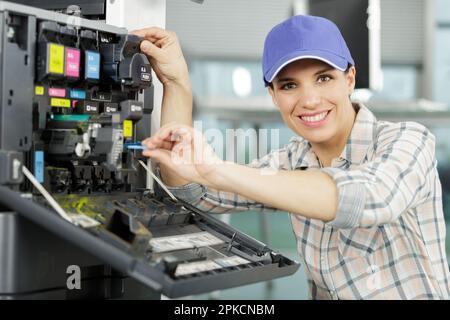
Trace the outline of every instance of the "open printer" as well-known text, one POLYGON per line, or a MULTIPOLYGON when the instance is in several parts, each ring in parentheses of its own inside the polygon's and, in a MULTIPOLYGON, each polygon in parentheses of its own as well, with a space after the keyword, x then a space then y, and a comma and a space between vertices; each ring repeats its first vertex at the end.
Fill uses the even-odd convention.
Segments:
POLYGON ((0 1, 0 295, 0 299, 79 299, 160 298, 161 294, 173 298, 224 289, 294 274, 299 265, 258 241, 188 204, 171 198, 164 194, 156 194, 146 188, 145 171, 137 162, 144 159, 140 152, 125 146, 148 136, 152 109, 152 86, 151 66, 146 56, 139 51, 141 38, 128 34, 127 30, 90 20, 17 4, 0 1), (53 198, 69 219, 63 219, 31 180, 29 174, 53 198), (73 289, 67 284, 73 265, 80 270, 81 286, 73 289))

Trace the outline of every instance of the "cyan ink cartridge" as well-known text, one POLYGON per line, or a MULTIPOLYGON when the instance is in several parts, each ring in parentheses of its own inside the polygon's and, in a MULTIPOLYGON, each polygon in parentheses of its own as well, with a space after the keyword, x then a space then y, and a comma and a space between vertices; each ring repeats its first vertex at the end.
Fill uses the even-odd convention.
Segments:
POLYGON ((81 59, 84 72, 83 79, 92 82, 98 82, 100 79, 100 67, 101 57, 98 51, 97 40, 97 33, 90 30, 81 30, 79 36, 79 43, 82 50, 81 59))
POLYGON ((97 51, 97 33, 91 30, 81 30, 79 34, 79 40, 80 48, 83 50, 90 50, 97 51))
POLYGON ((85 73, 84 75, 86 80, 97 81, 101 80, 100 79, 100 53, 95 51, 94 51, 89 50, 85 51, 85 73))

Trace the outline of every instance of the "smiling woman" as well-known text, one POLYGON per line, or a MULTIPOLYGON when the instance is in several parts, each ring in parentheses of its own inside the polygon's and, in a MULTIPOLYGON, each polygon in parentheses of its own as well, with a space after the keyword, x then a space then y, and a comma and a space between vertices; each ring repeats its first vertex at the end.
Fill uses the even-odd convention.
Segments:
POLYGON ((349 98, 355 86, 355 77, 356 71, 354 66, 349 66, 345 72, 338 70, 319 60, 313 59, 301 59, 284 66, 268 87, 274 103, 279 108, 283 119, 290 129, 310 142, 314 150, 324 165, 329 166, 332 159, 338 156, 345 145, 352 128, 356 114, 353 106, 349 98))
POLYGON ((192 97, 186 65, 174 33, 154 28, 141 32, 148 40, 142 49, 150 56, 154 68, 164 84, 161 129, 143 142, 148 149, 142 153, 159 162, 158 172, 174 195, 210 213, 250 210, 258 211, 279 209, 289 211, 299 254, 306 271, 311 297, 315 299, 450 299, 449 272, 445 250, 445 226, 442 209, 441 187, 436 167, 434 136, 422 125, 412 122, 393 123, 379 120, 362 104, 352 103, 350 97, 355 85, 356 65, 338 28, 330 20, 312 16, 295 16, 274 27, 266 37, 263 55, 263 71, 264 81, 285 122, 296 134, 287 145, 246 166, 223 161, 206 142, 202 134, 191 127, 192 97))

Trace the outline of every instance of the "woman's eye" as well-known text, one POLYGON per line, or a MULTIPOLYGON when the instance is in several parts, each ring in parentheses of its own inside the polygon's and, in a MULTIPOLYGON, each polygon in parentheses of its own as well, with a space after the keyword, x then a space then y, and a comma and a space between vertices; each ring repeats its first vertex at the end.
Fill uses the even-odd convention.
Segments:
POLYGON ((283 90, 287 90, 295 88, 297 86, 293 83, 287 83, 281 86, 282 91, 283 90))
POLYGON ((331 80, 332 78, 331 76, 327 75, 321 75, 318 77, 318 81, 319 83, 323 82, 327 82, 331 80))

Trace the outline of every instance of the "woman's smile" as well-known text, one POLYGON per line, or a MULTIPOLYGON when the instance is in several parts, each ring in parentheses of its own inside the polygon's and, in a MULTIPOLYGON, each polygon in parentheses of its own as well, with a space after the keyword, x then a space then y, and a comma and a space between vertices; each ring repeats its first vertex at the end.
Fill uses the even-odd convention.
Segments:
POLYGON ((328 122, 329 116, 332 110, 327 110, 319 112, 318 112, 300 115, 296 117, 302 125, 306 126, 310 128, 318 128, 323 126, 328 122))

